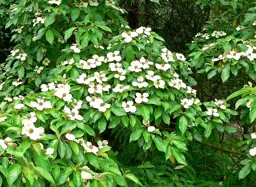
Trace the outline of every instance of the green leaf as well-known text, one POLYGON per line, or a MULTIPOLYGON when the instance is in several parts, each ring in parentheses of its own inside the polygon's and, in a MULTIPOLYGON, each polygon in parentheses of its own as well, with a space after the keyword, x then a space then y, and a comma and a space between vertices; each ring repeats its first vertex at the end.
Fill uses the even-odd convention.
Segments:
POLYGON ((33 175, 35 175, 34 172, 33 168, 32 168, 28 166, 23 168, 23 173, 25 177, 26 177, 29 182, 32 187, 33 185, 35 176, 33 175))
POLYGON ((97 27, 98 27, 105 31, 112 32, 112 30, 108 27, 104 25, 97 25, 97 27))
POLYGON ((54 39, 54 35, 52 31, 50 30, 49 29, 46 33, 46 40, 51 44, 53 44, 54 39))
POLYGON ((150 118, 150 111, 147 106, 143 105, 140 107, 141 116, 142 115, 144 119, 144 120, 148 121, 150 118))
POLYGON ((24 66, 19 66, 18 69, 18 76, 21 80, 24 76, 25 71, 24 66))
POLYGON ((127 61, 130 62, 134 60, 135 55, 133 47, 130 45, 126 47, 125 54, 127 61))
POLYGON ((105 131, 107 126, 107 122, 105 118, 106 117, 101 117, 98 123, 99 132, 101 133, 105 131))
POLYGON ((251 110, 249 114, 250 119, 250 123, 252 123, 256 118, 256 103, 255 101, 252 105, 251 110))
POLYGON ((35 166, 34 169, 44 178, 48 181, 52 183, 53 184, 55 184, 55 182, 53 178, 49 172, 43 168, 35 166))
POLYGON ((73 181, 75 186, 78 187, 82 186, 82 183, 81 172, 74 172, 73 175, 73 181))
POLYGON ((70 141, 69 144, 71 148, 75 154, 76 155, 78 155, 80 151, 79 148, 78 144, 75 142, 70 141))
POLYGON ((179 120, 179 128, 182 134, 184 134, 186 131, 188 126, 188 122, 185 116, 182 116, 179 120))
POLYGON ((141 136, 144 131, 144 129, 142 128, 140 129, 136 129, 135 132, 134 130, 130 136, 130 142, 138 140, 141 136))
POLYGON ((127 115, 123 108, 118 107, 114 106, 113 107, 112 105, 111 110, 116 116, 123 116, 127 115))
POLYGON ((155 139, 154 137, 154 142, 158 150, 162 152, 166 152, 167 146, 164 142, 160 137, 156 137, 155 139))
POLYGON ((77 27, 72 27, 67 30, 65 32, 64 38, 66 42, 69 38, 70 38, 73 32, 76 28, 77 27))
POLYGON ((228 79, 230 76, 230 66, 231 65, 227 64, 222 71, 221 76, 222 81, 225 82, 227 79, 228 81, 228 79))
POLYGON ((76 8, 72 9, 71 13, 71 17, 72 21, 74 21, 79 17, 80 13, 80 12, 79 8, 76 8))
POLYGON ((239 179, 243 179, 244 178, 250 173, 251 169, 251 168, 250 164, 245 165, 240 171, 239 174, 239 179))
POLYGON ((136 176, 130 173, 128 173, 124 175, 124 177, 130 180, 131 180, 137 184, 141 186, 142 186, 141 182, 138 180, 136 176))
POLYGON ((90 126, 86 125, 85 124, 85 129, 84 129, 86 133, 87 133, 91 136, 95 136, 95 132, 94 131, 90 126))
POLYGON ((179 149, 172 147, 171 149, 174 156, 178 163, 185 165, 187 165, 186 159, 184 155, 181 153, 179 149))
POLYGON ((48 15, 45 20, 44 25, 47 27, 52 24, 54 23, 56 15, 56 13, 52 13, 48 15))
POLYGON ((16 164, 12 164, 10 167, 9 169, 8 167, 7 175, 8 173, 7 181, 9 185, 9 186, 13 186, 12 185, 17 179, 21 173, 22 169, 20 165, 16 164))

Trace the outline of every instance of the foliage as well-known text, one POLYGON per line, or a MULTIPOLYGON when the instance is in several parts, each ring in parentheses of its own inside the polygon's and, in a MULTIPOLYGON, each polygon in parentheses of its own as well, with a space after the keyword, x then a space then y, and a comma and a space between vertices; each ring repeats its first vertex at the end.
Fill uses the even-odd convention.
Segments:
MULTIPOLYGON (((251 127, 256 117, 254 98, 255 88, 248 86, 230 96, 229 99, 242 95, 241 99, 237 101, 235 112, 226 101, 217 99, 204 102, 198 99, 197 92, 193 87, 198 87, 194 71, 206 75, 209 79, 219 74, 223 82, 232 79, 232 74, 236 76, 242 73, 255 80, 254 31, 255 9, 250 1, 181 1, 175 12, 169 12, 168 7, 175 7, 174 1, 151 1, 152 11, 159 15, 159 20, 152 19, 147 25, 153 25, 153 31, 148 27, 130 28, 125 20, 126 10, 121 8, 117 2, 110 0, 87 1, 67 0, 45 0, 41 1, 21 0, 12 2, 0 1, 4 6, 2 15, 10 14, 5 23, 12 33, 11 40, 16 44, 4 63, 0 65, 0 114, 0 185, 5 186, 163 186, 211 186, 228 185, 249 186, 254 184, 255 166, 255 134, 234 137, 241 132, 231 121, 239 112, 243 123, 251 127), (211 20, 189 46, 188 58, 181 53, 173 52, 166 48, 164 39, 155 32, 159 29, 166 33, 165 24, 172 24, 169 17, 174 15, 180 18, 182 5, 189 12, 200 13, 199 17, 191 17, 190 22, 198 21, 202 25, 210 14, 211 20), (205 159, 204 164, 199 158, 205 159), (237 110, 240 105, 243 109, 237 110)), ((202 27, 198 26, 190 34, 181 36, 187 43, 193 33, 202 27)), ((185 23, 176 19, 177 25, 184 27, 185 23)), ((145 0, 143 8, 147 7, 145 0)))

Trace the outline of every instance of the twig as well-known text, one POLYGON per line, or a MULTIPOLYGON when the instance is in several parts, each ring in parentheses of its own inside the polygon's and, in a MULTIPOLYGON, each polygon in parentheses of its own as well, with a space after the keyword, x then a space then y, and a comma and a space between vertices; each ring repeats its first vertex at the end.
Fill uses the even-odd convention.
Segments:
POLYGON ((217 150, 221 150, 220 151, 229 153, 238 155, 245 156, 245 154, 243 153, 238 152, 230 150, 223 148, 210 144, 203 142, 199 142, 199 143, 212 148, 217 150))

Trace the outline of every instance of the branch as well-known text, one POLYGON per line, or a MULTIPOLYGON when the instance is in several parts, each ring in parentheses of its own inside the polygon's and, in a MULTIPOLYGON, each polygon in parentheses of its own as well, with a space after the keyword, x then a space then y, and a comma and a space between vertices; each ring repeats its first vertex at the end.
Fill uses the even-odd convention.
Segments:
POLYGON ((234 151, 223 148, 210 144, 203 142, 199 142, 199 143, 212 148, 217 150, 221 150, 220 151, 229 153, 238 155, 243 156, 247 155, 246 154, 234 151))

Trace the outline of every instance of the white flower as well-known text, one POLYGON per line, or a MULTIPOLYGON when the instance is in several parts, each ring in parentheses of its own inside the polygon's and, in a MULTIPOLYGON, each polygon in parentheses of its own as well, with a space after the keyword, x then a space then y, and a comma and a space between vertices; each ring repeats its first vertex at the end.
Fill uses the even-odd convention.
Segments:
POLYGON ((218 106, 218 107, 222 109, 226 109, 226 105, 225 107, 224 102, 223 100, 218 100, 216 98, 214 103, 218 106))
POLYGON ((80 100, 76 102, 74 106, 75 109, 81 109, 83 102, 84 101, 80 100))
POLYGON ((249 100, 246 104, 246 105, 249 109, 253 106, 252 105, 253 100, 249 100))
POLYGON ((79 78, 76 79, 76 81, 80 84, 86 84, 87 82, 87 75, 84 73, 80 75, 79 78))
POLYGON ((89 86, 88 91, 90 94, 98 93, 101 94, 103 90, 101 89, 103 89, 102 86, 103 85, 97 84, 95 86, 95 84, 91 82, 90 84, 89 82, 89 86))
POLYGON ((97 142, 99 149, 103 148, 103 147, 108 145, 108 141, 107 140, 103 140, 103 141, 100 140, 98 141, 97 142))
POLYGON ((210 116, 213 116, 218 117, 219 115, 218 110, 216 109, 211 108, 207 108, 206 114, 210 116))
POLYGON ((102 99, 100 98, 96 98, 94 95, 93 97, 87 96, 86 99, 89 103, 91 107, 98 109, 102 103, 104 103, 102 99))
POLYGON ((0 123, 5 121, 7 118, 5 115, 4 117, 0 117, 0 123))
POLYGON ((187 93, 191 93, 196 94, 196 90, 193 89, 189 86, 185 87, 187 88, 187 93))
POLYGON ((193 98, 193 103, 196 104, 200 103, 200 100, 197 98, 193 98))
POLYGON ((72 57, 72 59, 64 61, 62 64, 63 66, 68 65, 70 65, 74 63, 74 59, 72 57))
POLYGON ((13 81, 12 84, 12 85, 17 87, 18 86, 22 84, 22 82, 19 82, 19 78, 17 81, 13 81))
POLYGON ((86 181, 92 179, 93 177, 91 173, 85 171, 81 171, 81 176, 83 181, 86 181))
POLYGON ((99 4, 97 0, 90 0, 89 2, 90 6, 98 6, 99 4))
POLYGON ((124 92, 124 91, 129 89, 131 87, 129 85, 125 86, 121 84, 120 84, 116 85, 116 87, 112 90, 115 92, 119 92, 120 93, 124 92))
POLYGON ((122 64, 120 63, 110 63, 109 66, 110 70, 114 72, 117 71, 117 72, 121 72, 123 69, 122 68, 122 64))
POLYGON ((135 102, 140 104, 140 103, 144 102, 144 103, 148 102, 148 100, 149 94, 147 93, 142 93, 144 94, 138 93, 134 94, 136 95, 135 102))
POLYGON ((166 62, 170 62, 170 61, 174 62, 173 54, 166 48, 163 48, 162 50, 162 54, 161 55, 162 59, 166 62))
POLYGON ((252 133, 251 136, 252 139, 256 139, 256 133, 252 133))
POLYGON ((8 137, 4 139, 0 139, 0 145, 5 151, 7 148, 8 143, 9 143, 13 140, 9 137, 8 137))
POLYGON ((154 82, 161 79, 162 78, 158 75, 155 75, 153 71, 151 71, 151 70, 147 72, 146 79, 150 80, 154 82))
POLYGON ((96 66, 100 66, 102 63, 103 61, 104 63, 105 57, 103 56, 93 55, 92 57, 95 61, 96 66))
POLYGON ((74 107, 71 111, 67 106, 65 106, 63 111, 65 112, 70 119, 71 120, 83 120, 83 118, 80 114, 79 116, 79 110, 75 108, 74 107))
POLYGON ((159 79, 155 81, 154 80, 154 84, 155 88, 162 88, 163 89, 165 85, 165 81, 160 79, 159 79))
POLYGON ((68 85, 59 84, 58 86, 59 87, 55 89, 55 91, 54 95, 58 97, 59 98, 63 99, 64 101, 71 102, 72 100, 72 95, 70 93, 70 86, 68 85))
POLYGON ((102 90, 106 92, 110 92, 109 91, 111 87, 110 85, 104 84, 102 86, 102 90))
POLYGON ((98 150, 99 151, 98 147, 97 147, 91 144, 93 143, 89 142, 86 142, 86 144, 84 146, 85 150, 89 153, 92 153, 97 154, 98 150))
POLYGON ((55 85, 54 82, 52 82, 50 83, 46 85, 47 84, 42 84, 40 87, 42 92, 46 92, 50 90, 54 90, 55 89, 55 85))
POLYGON ((139 35, 135 32, 124 32, 120 35, 125 39, 123 40, 127 43, 131 42, 134 37, 138 36, 139 35))
POLYGON ((117 61, 118 62, 122 60, 121 56, 119 55, 120 53, 120 51, 113 51, 115 52, 111 52, 107 53, 107 60, 108 62, 117 61))
POLYGON ((42 99, 37 99, 37 102, 31 101, 30 104, 31 106, 36 108, 37 110, 42 111, 42 110, 52 108, 51 102, 49 101, 45 101, 42 99))
POLYGON ((14 109, 18 109, 18 110, 23 108, 25 105, 23 104, 16 104, 14 107, 14 109))
POLYGON ((16 58, 22 60, 20 61, 25 61, 27 57, 27 54, 25 53, 21 53, 17 56, 16 57, 16 58))
POLYGON ((132 71, 133 72, 141 72, 142 71, 142 67, 143 67, 141 63, 138 61, 132 61, 129 67, 128 66, 128 70, 132 71))
POLYGON ((170 86, 175 88, 179 90, 182 88, 186 89, 185 88, 187 87, 185 83, 180 79, 176 78, 177 79, 172 79, 169 84, 170 86))
POLYGON ((36 66, 34 70, 36 72, 38 73, 36 74, 40 74, 44 68, 45 67, 42 67, 36 66))
POLYGON ((17 49, 16 50, 12 50, 11 52, 11 56, 14 56, 21 50, 17 49))
POLYGON ((8 95, 3 99, 9 102, 12 102, 13 99, 8 95))
POLYGON ((256 154, 256 147, 253 148, 249 150, 249 154, 252 156, 255 156, 256 154))
POLYGON ((47 58, 46 58, 41 62, 46 66, 48 66, 50 62, 51 61, 47 58))
POLYGON ((146 82, 144 82, 144 78, 141 76, 137 78, 137 81, 132 82, 132 85, 140 88, 146 87, 144 88, 148 87, 148 83, 146 82))
POLYGON ((125 102, 123 100, 122 105, 122 106, 126 113, 127 112, 133 112, 131 113, 136 112, 136 107, 134 105, 133 101, 129 101, 125 102))
POLYGON ((155 64, 154 63, 145 59, 143 56, 140 60, 140 62, 142 66, 143 69, 148 69, 150 66, 151 65, 155 64))
POLYGON ((181 61, 186 61, 186 59, 184 55, 179 53, 176 53, 176 58, 181 61))
POLYGON ((74 134, 69 133, 68 132, 65 136, 68 140, 73 141, 77 138, 73 135, 74 134))
POLYGON ((152 132, 155 131, 156 127, 155 129, 155 126, 150 126, 147 128, 148 132, 152 132))
POLYGON ((46 151, 46 155, 50 155, 54 154, 54 149, 52 148, 47 148, 46 151))
POLYGON ((71 49, 72 49, 74 53, 80 53, 81 52, 80 48, 82 47, 78 44, 72 44, 70 48, 71 49))
POLYGON ((111 107, 111 105, 110 104, 100 103, 97 109, 101 112, 105 112, 107 109, 111 107))
POLYGON ((152 28, 139 27, 141 28, 137 28, 136 31, 139 35, 140 34, 150 35, 151 29, 152 28))
POLYGON ((194 101, 193 99, 188 99, 186 98, 181 100, 181 104, 184 108, 188 108, 194 104, 193 100, 194 101))
POLYGON ((121 81, 125 80, 126 78, 125 74, 126 76, 126 71, 122 69, 116 74, 114 74, 114 77, 120 80, 121 81))
POLYGON ((43 127, 36 128, 32 122, 28 122, 27 120, 27 122, 22 125, 24 125, 22 129, 22 135, 26 135, 27 136, 31 139, 33 140, 37 140, 41 138, 41 134, 45 132, 44 131, 43 127))
POLYGON ((241 56, 241 54, 234 51, 230 51, 230 53, 226 55, 228 57, 226 58, 232 59, 239 60, 241 56))
POLYGON ((166 71, 170 69, 171 67, 171 65, 169 64, 155 64, 156 68, 161 70, 166 71))
POLYGON ((62 0, 49 0, 48 2, 49 4, 53 4, 60 5, 62 0))

